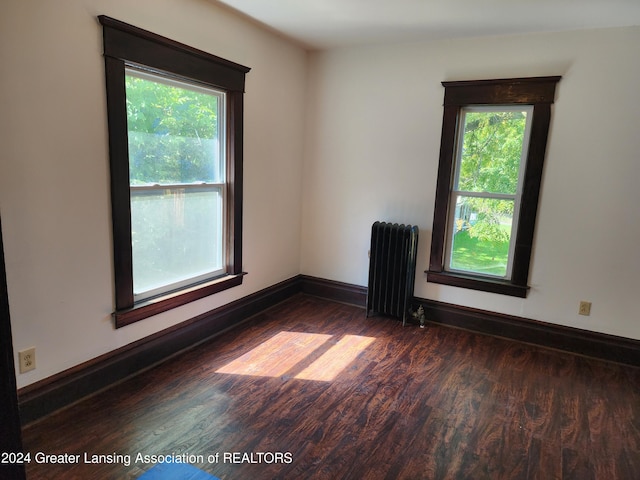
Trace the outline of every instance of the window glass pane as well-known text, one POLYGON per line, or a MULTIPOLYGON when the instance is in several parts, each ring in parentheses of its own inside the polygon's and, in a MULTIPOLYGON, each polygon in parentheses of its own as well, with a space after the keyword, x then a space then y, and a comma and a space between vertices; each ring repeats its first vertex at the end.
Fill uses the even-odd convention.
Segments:
POLYGON ((224 201, 225 163, 224 146, 219 143, 224 137, 224 93, 135 70, 128 69, 125 80, 126 92, 131 202, 133 283, 135 296, 139 299, 161 293, 224 273, 224 201))
POLYGON ((463 120, 463 135, 458 174, 457 191, 515 194, 517 189, 522 154, 524 143, 527 111, 497 111, 466 111, 463 120))
POLYGON ((149 80, 148 75, 129 70, 126 79, 127 114, 129 149, 130 185, 188 183, 199 182, 224 183, 224 154, 220 145, 221 133, 223 94, 175 82, 149 80))
POLYGON ((204 188, 155 188, 132 189, 131 200, 133 268, 134 291, 136 295, 161 287, 223 270, 222 201, 221 188, 208 186, 208 190, 204 188))
POLYGON ((508 270, 508 262, 513 219, 514 201, 486 198, 480 198, 458 195, 455 208, 450 257, 450 269, 492 276, 505 277, 508 270))

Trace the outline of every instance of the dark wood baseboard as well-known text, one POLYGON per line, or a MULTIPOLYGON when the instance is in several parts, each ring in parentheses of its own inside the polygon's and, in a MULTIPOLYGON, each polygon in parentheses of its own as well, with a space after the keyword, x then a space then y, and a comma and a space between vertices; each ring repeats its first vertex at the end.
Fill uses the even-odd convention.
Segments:
POLYGON ((640 341, 632 339, 595 332, 519 317, 419 298, 413 298, 414 310, 421 304, 424 308, 427 321, 472 331, 581 355, 617 363, 640 367, 640 341))
POLYGON ((300 275, 301 292, 311 295, 332 300, 357 306, 366 307, 367 288, 351 284, 304 275, 300 275))
POLYGON ((300 292, 301 288, 300 276, 292 278, 142 339, 18 390, 18 394, 22 423, 26 424, 34 421, 56 410, 60 409, 153 366, 208 339, 220 334, 242 323, 254 315, 300 292))
MULTIPOLYGON (((427 321, 480 333, 518 341, 617 363, 640 367, 640 341, 626 338, 559 325, 503 314, 415 297, 411 302, 415 311, 420 304, 424 307, 427 321)), ((365 307, 367 287, 353 285, 306 276, 302 276, 302 291, 320 297, 365 307)))
MULTIPOLYGON (((302 275, 292 278, 167 329, 23 388, 18 391, 22 424, 29 423, 153 366, 208 339, 239 325, 252 316, 300 292, 307 294, 365 308, 367 287, 302 275)), ((413 298, 413 309, 423 304, 428 322, 450 326, 613 362, 640 367, 640 341, 541 322, 533 320, 419 298, 413 298)))

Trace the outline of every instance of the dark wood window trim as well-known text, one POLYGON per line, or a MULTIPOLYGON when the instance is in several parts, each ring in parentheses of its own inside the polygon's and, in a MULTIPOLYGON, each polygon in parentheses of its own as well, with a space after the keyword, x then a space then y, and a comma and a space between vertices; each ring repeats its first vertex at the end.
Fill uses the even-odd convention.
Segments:
POLYGON ((445 92, 443 120, 430 258, 427 281, 525 298, 528 292, 528 279, 538 202, 551 113, 551 105, 554 101, 556 85, 561 76, 470 81, 442 82, 445 92), (519 220, 516 235, 511 280, 504 280, 451 272, 444 269, 447 223, 459 114, 463 107, 473 105, 514 105, 518 104, 533 105, 531 133, 525 171, 519 220))
POLYGON ((246 74, 249 68, 105 16, 98 16, 103 29, 108 119, 114 254, 115 296, 115 324, 117 328, 143 319, 238 285, 242 283, 242 207, 243 183, 242 171, 243 159, 243 98, 246 74), (227 217, 227 272, 224 276, 138 303, 134 302, 131 242, 131 216, 129 196, 129 175, 125 84, 125 64, 134 64, 165 75, 190 80, 225 91, 227 99, 227 196, 228 200, 227 217))

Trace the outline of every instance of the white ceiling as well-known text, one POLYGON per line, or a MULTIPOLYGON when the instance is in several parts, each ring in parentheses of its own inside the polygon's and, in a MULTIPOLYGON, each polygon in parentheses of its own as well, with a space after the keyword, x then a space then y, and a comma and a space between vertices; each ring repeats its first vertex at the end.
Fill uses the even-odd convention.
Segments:
POLYGON ((501 35, 520 33, 557 31, 609 27, 640 25, 640 0, 216 0, 291 38, 312 49, 320 49, 351 45, 390 42, 501 35))

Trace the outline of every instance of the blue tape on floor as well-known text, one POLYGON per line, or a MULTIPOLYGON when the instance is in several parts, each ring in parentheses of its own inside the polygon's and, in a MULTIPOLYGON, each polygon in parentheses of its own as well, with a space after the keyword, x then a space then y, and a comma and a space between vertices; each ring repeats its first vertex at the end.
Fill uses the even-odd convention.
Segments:
POLYGON ((139 477, 138 480, 219 480, 219 479, 191 465, 183 463, 161 463, 156 465, 139 477))

